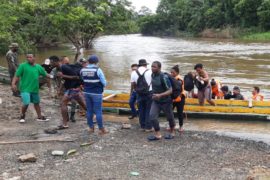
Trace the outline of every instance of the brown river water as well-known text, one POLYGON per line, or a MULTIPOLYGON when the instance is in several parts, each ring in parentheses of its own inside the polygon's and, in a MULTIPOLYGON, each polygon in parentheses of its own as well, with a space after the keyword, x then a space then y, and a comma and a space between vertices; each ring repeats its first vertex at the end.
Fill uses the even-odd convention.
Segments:
MULTIPOLYGON (((249 97, 253 86, 259 86, 266 99, 270 99, 270 43, 259 42, 253 43, 233 40, 215 39, 191 39, 171 38, 145 37, 137 34, 135 35, 123 35, 103 36, 96 39, 94 45, 94 49, 88 52, 84 52, 85 56, 95 53, 101 58, 100 65, 105 74, 109 84, 108 89, 123 91, 128 92, 130 84, 130 65, 138 62, 139 59, 144 58, 150 63, 157 60, 162 62, 164 72, 169 70, 173 65, 178 64, 183 75, 191 71, 196 63, 203 63, 211 78, 219 79, 223 84, 228 85, 231 89, 235 85, 239 86, 243 94, 247 97, 249 97)), ((235 122, 227 121, 203 120, 197 120, 191 124, 188 128, 209 131, 217 131, 220 133, 229 133, 229 135, 240 137, 249 137, 258 140, 265 139, 270 144, 270 124, 261 122, 243 122, 239 121, 235 122)), ((47 58, 52 55, 56 55, 61 56, 65 55, 73 59, 74 53, 71 45, 66 45, 62 47, 51 49, 42 49, 37 54, 37 60, 40 64, 47 58)), ((6 66, 5 56, 0 57, 0 65, 6 66)), ((21 63, 24 57, 21 54, 20 61, 21 63)))

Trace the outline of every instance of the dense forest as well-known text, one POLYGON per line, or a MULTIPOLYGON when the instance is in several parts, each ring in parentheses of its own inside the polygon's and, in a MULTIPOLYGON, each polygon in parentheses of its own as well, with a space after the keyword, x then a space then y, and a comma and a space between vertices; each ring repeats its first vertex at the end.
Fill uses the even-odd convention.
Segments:
POLYGON ((21 52, 33 50, 37 47, 57 45, 58 42, 71 42, 77 50, 78 53, 81 48, 91 48, 93 39, 99 34, 123 34, 140 32, 135 19, 136 15, 135 11, 131 8, 131 3, 126 0, 45 0, 1 0, 0 9, 0 54, 6 53, 9 43, 14 42, 19 42, 21 52))
POLYGON ((270 30, 270 0, 161 0, 156 13, 156 14, 145 16, 139 20, 142 34, 147 35, 162 35, 173 36, 183 32, 197 34, 208 28, 218 29, 231 28, 237 28, 243 31, 262 32, 270 30))

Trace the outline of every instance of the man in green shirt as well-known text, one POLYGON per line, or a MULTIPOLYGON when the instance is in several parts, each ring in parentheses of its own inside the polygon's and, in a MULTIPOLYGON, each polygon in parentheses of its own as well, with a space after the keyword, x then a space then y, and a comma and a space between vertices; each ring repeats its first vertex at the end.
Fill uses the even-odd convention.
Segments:
POLYGON ((20 79, 19 88, 21 93, 21 97, 23 105, 21 111, 20 123, 24 123, 25 121, 25 114, 30 103, 33 103, 38 117, 36 121, 46 121, 50 120, 41 115, 41 111, 39 103, 40 103, 39 90, 39 78, 40 76, 52 78, 51 75, 47 75, 45 71, 40 65, 35 63, 35 58, 33 54, 26 54, 27 62, 20 64, 12 81, 12 88, 14 92, 18 91, 16 84, 17 84, 20 79))

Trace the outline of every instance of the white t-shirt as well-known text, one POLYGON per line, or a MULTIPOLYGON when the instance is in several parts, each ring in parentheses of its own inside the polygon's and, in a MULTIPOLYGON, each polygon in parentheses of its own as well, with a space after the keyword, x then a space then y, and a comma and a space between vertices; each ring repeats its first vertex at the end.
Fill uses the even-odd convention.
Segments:
MULTIPOLYGON (((153 71, 149 70, 146 69, 148 68, 142 66, 138 68, 138 70, 141 75, 145 72, 145 74, 144 74, 146 82, 147 82, 150 87, 149 89, 150 91, 152 90, 152 86, 151 81, 152 81, 152 77, 151 74, 152 76, 152 72, 153 71), (147 70, 147 71, 146 73, 145 71, 147 70)), ((133 71, 131 75, 131 83, 133 83, 134 81, 136 84, 139 77, 136 71, 133 71)))

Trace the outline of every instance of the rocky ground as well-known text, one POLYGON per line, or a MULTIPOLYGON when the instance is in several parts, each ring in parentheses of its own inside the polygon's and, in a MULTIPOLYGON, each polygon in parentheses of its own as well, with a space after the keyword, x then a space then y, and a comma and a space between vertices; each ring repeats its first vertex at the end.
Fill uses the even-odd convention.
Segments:
POLYGON ((148 134, 140 131, 136 120, 132 122, 132 129, 121 129, 121 122, 127 122, 127 117, 105 114, 106 126, 111 133, 102 137, 97 134, 89 135, 87 129, 85 118, 77 117, 77 123, 70 123, 70 128, 63 131, 59 131, 55 134, 46 134, 44 130, 55 127, 60 123, 60 110, 57 102, 49 97, 47 90, 42 90, 42 107, 44 114, 51 117, 51 121, 43 123, 34 121, 36 116, 32 107, 29 108, 25 124, 18 124, 20 100, 10 95, 9 87, 4 85, 0 85, 0 98, 2 98, 2 103, 0 106, 0 143, 6 142, 18 142, 13 144, 0 145, 0 179, 84 179, 97 179, 101 180, 118 179, 222 179, 270 179, 270 147, 264 143, 238 139, 224 136, 220 136, 213 132, 186 131, 182 136, 178 135, 174 140, 162 140, 158 142, 148 142, 146 138, 148 134), (34 152, 37 162, 27 162, 23 163, 18 161, 18 156, 34 152), (54 156, 50 153, 55 150, 64 151, 64 156, 54 156), (17 143, 20 141, 27 141, 29 140, 38 140, 43 141, 47 140, 50 142, 17 143), (70 149, 75 149, 76 153, 67 156, 66 154, 70 149), (90 145, 80 146, 84 143, 90 143, 90 145), (62 141, 51 142, 55 139, 62 141))

